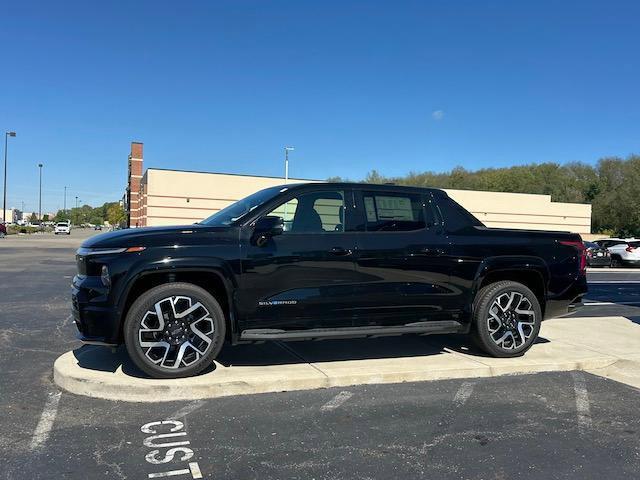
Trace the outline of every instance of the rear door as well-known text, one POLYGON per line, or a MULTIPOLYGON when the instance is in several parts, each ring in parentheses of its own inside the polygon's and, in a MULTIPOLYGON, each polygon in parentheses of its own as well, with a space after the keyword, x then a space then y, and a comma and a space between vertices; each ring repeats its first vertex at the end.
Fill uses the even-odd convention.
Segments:
POLYGON ((362 189, 355 192, 357 210, 361 215, 361 232, 357 241, 356 267, 361 281, 353 308, 358 313, 353 323, 357 326, 378 325, 403 325, 411 322, 454 319, 460 308, 452 298, 457 298, 449 285, 449 271, 451 267, 448 240, 436 220, 431 195, 402 190, 362 189))

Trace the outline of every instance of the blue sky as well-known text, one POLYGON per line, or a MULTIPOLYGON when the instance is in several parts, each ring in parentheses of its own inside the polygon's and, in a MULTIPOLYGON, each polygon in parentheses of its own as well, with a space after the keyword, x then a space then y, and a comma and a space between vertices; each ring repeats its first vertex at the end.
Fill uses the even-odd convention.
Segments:
POLYGON ((638 2, 388 1, 217 1, 37 2, 0 0, 2 14, 0 80, 0 129, 18 131, 9 148, 9 206, 37 209, 37 162, 44 163, 44 211, 62 208, 64 184, 69 186, 69 201, 76 195, 93 206, 120 197, 126 182, 126 159, 131 139, 145 142, 145 166, 282 176, 282 146, 293 145, 291 176, 322 178, 338 175, 358 180, 373 168, 389 176, 424 170, 444 171, 458 164, 470 169, 537 162, 597 161, 600 157, 640 152, 640 39, 638 2))

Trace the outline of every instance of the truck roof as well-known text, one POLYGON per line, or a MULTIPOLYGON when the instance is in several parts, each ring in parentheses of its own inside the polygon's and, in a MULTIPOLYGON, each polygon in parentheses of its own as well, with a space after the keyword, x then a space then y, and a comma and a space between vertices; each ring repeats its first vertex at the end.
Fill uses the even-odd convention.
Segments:
POLYGON ((429 187, 423 187, 400 185, 390 183, 382 184, 378 184, 355 182, 314 182, 312 183, 300 183, 284 184, 280 186, 283 188, 295 189, 302 188, 311 188, 319 186, 322 186, 334 188, 349 188, 375 190, 392 190, 418 193, 431 192, 438 192, 446 195, 446 192, 440 189, 429 187))

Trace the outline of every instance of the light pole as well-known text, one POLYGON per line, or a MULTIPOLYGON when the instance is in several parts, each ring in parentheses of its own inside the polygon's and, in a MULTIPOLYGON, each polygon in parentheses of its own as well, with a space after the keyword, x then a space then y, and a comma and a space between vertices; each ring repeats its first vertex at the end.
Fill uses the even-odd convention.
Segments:
POLYGON ((288 182, 289 163, 288 156, 289 151, 294 151, 295 148, 291 146, 286 146, 284 147, 285 153, 285 184, 289 183, 288 182))
POLYGON ((40 225, 42 225, 42 169, 43 165, 44 164, 40 163, 38 164, 39 170, 39 215, 40 225))
POLYGON ((66 215, 66 208, 67 190, 68 186, 64 186, 64 195, 63 210, 65 217, 66 215))
POLYGON ((6 210, 7 176, 7 158, 8 138, 9 136, 14 137, 16 136, 16 132, 10 131, 5 133, 5 141, 4 164, 4 190, 3 188, 4 193, 3 202, 3 212, 2 216, 3 220, 3 224, 6 223, 6 210))

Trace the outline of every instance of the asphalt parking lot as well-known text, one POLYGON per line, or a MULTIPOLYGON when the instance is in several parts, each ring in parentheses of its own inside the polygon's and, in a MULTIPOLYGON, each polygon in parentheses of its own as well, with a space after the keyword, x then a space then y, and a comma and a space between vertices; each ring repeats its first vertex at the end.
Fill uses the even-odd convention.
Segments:
MULTIPOLYGON (((38 478, 229 478, 447 478, 464 479, 551 478, 636 478, 640 465, 640 390, 606 379, 579 372, 354 387, 234 397, 198 401, 139 404, 92 399, 58 391, 52 381, 52 362, 61 354, 78 346, 69 312, 69 283, 75 271, 73 253, 82 239, 94 232, 74 230, 71 237, 35 236, 0 239, 0 406, 3 412, 0 445, 6 453, 0 477, 11 479, 38 478)), ((590 292, 579 316, 625 316, 637 322, 640 317, 640 270, 601 270, 589 271, 590 292)))

